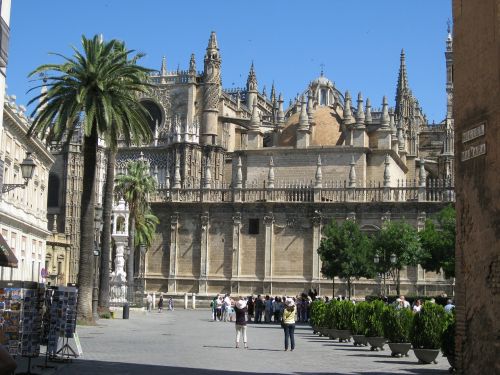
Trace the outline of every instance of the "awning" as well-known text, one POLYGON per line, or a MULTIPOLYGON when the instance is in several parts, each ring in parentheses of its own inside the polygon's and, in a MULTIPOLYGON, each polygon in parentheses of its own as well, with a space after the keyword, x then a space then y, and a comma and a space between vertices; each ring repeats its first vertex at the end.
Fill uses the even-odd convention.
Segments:
POLYGON ((15 255, 8 245, 6 241, 2 235, 0 233, 0 266, 6 267, 17 268, 18 266, 18 261, 15 255))

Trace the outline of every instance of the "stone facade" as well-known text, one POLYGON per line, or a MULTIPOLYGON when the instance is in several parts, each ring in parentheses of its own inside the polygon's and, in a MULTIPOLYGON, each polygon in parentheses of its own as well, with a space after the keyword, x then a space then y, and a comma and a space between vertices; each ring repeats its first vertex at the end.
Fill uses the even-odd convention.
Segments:
MULTIPOLYGON (((208 294, 224 292, 293 294, 313 287, 328 293, 332 284, 320 274, 321 265, 316 250, 321 240, 322 228, 332 220, 357 219, 364 231, 377 231, 385 219, 404 219, 421 228, 425 219, 454 200, 453 181, 453 121, 450 112, 440 124, 429 124, 409 86, 404 51, 400 57, 400 68, 396 92, 396 107, 390 109, 386 98, 382 99, 380 108, 372 108, 369 98, 365 101, 360 93, 354 103, 349 93, 342 94, 322 73, 284 110, 282 97, 273 85, 270 96, 258 91, 256 67, 251 65, 246 88, 224 90, 220 79, 221 57, 215 33, 211 33, 204 61, 204 72, 196 73, 194 55, 190 61, 189 70, 168 72, 164 59, 161 69, 149 78, 156 86, 142 99, 152 116, 151 126, 155 137, 153 144, 120 149, 117 158, 117 169, 124 172, 127 161, 145 157, 159 185, 158 191, 150 197, 153 209, 160 219, 156 241, 146 254, 145 286, 147 290, 174 293, 190 292, 208 294)), ((452 281, 416 268, 402 275, 402 290, 409 293, 452 293, 452 281)), ((380 280, 361 280, 354 284, 354 293, 360 295, 379 292, 380 280)), ((451 69, 451 38, 447 46, 447 66, 451 69)), ((346 294, 342 281, 336 292, 346 294)))
POLYGON ((499 221, 500 203, 498 196, 500 181, 497 171, 500 167, 500 150, 497 143, 500 138, 500 0, 473 1, 455 0, 453 6, 455 49, 456 56, 454 68, 454 100, 453 111, 457 128, 455 143, 458 158, 456 167, 457 183, 457 234, 456 257, 457 293, 456 363, 460 374, 500 374, 499 344, 500 330, 499 318, 500 312, 500 229, 499 221))

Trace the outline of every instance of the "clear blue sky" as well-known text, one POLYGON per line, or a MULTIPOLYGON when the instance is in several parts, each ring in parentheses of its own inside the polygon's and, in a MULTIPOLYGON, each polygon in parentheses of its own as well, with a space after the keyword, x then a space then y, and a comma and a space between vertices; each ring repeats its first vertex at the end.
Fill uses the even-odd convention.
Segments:
POLYGON ((198 71, 203 68, 203 56, 211 30, 216 31, 222 58, 222 79, 224 88, 244 87, 251 61, 254 60, 260 91, 265 84, 269 93, 273 80, 278 91, 282 91, 286 101, 305 89, 308 83, 319 75, 323 63, 325 67, 325 75, 334 82, 340 91, 349 90, 354 97, 361 90, 365 98, 369 96, 375 108, 381 105, 382 95, 386 95, 393 106, 401 47, 406 52, 409 83, 430 121, 442 121, 446 110, 445 87, 445 62, 444 55, 447 21, 451 16, 451 0, 425 0, 411 1, 391 0, 375 1, 365 0, 285 1, 257 0, 249 1, 197 0, 172 2, 161 0, 90 0, 80 1, 58 0, 43 1, 13 0, 12 4, 10 53, 7 74, 8 93, 17 95, 18 104, 25 104, 33 94, 25 94, 32 85, 27 78, 28 73, 40 64, 61 61, 48 55, 49 51, 70 55, 72 44, 79 47, 81 34, 89 36, 102 32, 106 39, 115 38, 124 40, 129 47, 148 54, 141 62, 147 67, 159 69, 162 56, 166 55, 168 69, 187 69, 190 54, 195 52, 198 71))

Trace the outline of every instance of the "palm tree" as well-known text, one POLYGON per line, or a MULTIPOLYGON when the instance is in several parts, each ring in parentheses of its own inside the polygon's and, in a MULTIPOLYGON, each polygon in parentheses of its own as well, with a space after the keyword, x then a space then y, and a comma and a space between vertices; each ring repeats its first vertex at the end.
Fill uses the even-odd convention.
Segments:
POLYGON ((129 61, 128 56, 135 51, 118 51, 121 42, 114 40, 105 43, 97 34, 91 40, 82 35, 82 53, 73 47, 73 57, 54 54, 64 59, 64 63, 42 65, 35 69, 30 76, 46 72, 50 73, 45 76, 47 90, 31 100, 29 104, 39 101, 32 114, 34 119, 28 135, 34 134, 51 141, 69 140, 74 132, 81 127, 84 140, 83 192, 81 202, 80 245, 78 284, 79 288, 78 309, 78 319, 93 321, 92 310, 94 223, 96 156, 99 137, 106 139, 110 147, 115 147, 120 135, 127 142, 141 143, 150 142, 152 135, 148 123, 148 114, 138 102, 138 94, 147 92, 148 86, 144 78, 149 70, 129 61))
MULTIPOLYGON (((101 238, 101 252, 100 261, 99 288, 98 307, 104 310, 109 310, 110 276, 111 238, 112 212, 114 196, 113 195, 114 188, 115 170, 117 148, 109 146, 107 152, 106 178, 103 193, 103 226, 101 238)), ((145 55, 138 53, 129 60, 127 60, 127 55, 123 54, 126 50, 124 42, 117 42, 114 48, 117 52, 121 53, 124 60, 131 64, 136 64, 137 61, 145 55)), ((114 142, 108 142, 111 146, 114 142)))
POLYGON ((149 173, 149 168, 147 164, 141 160, 129 162, 127 168, 127 174, 119 174, 116 179, 115 191, 124 198, 128 205, 129 211, 129 254, 127 263, 128 289, 129 301, 133 301, 134 291, 134 281, 133 277, 134 273, 135 245, 136 247, 135 239, 136 221, 150 208, 147 199, 149 194, 155 190, 156 186, 156 181, 149 173))

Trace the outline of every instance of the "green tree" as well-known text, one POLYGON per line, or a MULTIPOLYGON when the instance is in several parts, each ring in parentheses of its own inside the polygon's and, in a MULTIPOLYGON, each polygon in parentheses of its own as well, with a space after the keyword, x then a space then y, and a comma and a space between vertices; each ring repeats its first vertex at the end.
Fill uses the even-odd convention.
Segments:
POLYGON ((117 176, 115 190, 118 194, 122 196, 128 205, 129 211, 129 254, 127 264, 128 288, 129 300, 132 301, 134 294, 134 266, 136 241, 136 223, 141 221, 141 217, 149 211, 148 195, 156 190, 156 181, 149 173, 149 167, 143 160, 129 162, 127 166, 127 174, 121 174, 117 176))
POLYGON ((138 213, 136 220, 135 227, 135 246, 144 245, 149 248, 152 245, 157 226, 159 223, 158 217, 154 215, 151 211, 149 207, 143 212, 138 213))
POLYGON ((426 221, 424 229, 419 234, 421 243, 425 253, 424 258, 421 263, 424 269, 436 272, 443 270, 446 277, 455 277, 455 247, 456 225, 456 212, 451 204, 440 211, 436 216, 435 220, 429 219, 426 221))
MULTIPOLYGON (((103 138, 114 147, 120 135, 128 143, 138 143, 149 142, 152 136, 148 123, 147 113, 138 102, 138 94, 147 92, 148 87, 143 78, 149 70, 134 63, 128 63, 128 57, 133 51, 116 51, 121 42, 114 40, 106 42, 96 35, 91 40, 82 35, 82 53, 74 47, 72 58, 55 53, 65 61, 60 64, 48 64, 40 66, 30 73, 30 77, 47 72, 45 78, 47 90, 34 97, 28 104, 37 103, 32 115, 34 119, 29 134, 45 138, 48 142, 53 141, 69 140, 75 131, 81 131, 83 136, 83 155, 84 159, 83 174, 83 190, 81 201, 80 248, 78 282, 79 287, 78 310, 79 320, 93 320, 92 311, 94 224, 96 161, 98 139, 103 138)), ((42 87, 37 85, 32 90, 42 87)))
POLYGON ((422 258, 422 250, 417 230, 409 224, 403 221, 386 221, 383 226, 374 239, 374 250, 380 259, 376 267, 378 272, 383 273, 390 273, 396 284, 397 294, 400 295, 400 272, 403 267, 408 266, 415 266, 419 264, 422 258))
POLYGON ((333 283, 335 276, 345 279, 347 283, 348 297, 351 298, 351 284, 353 280, 362 277, 373 277, 374 273, 372 261, 371 241, 360 229, 358 224, 354 221, 350 220, 346 220, 340 225, 334 221, 325 229, 324 236, 317 251, 322 261, 322 267, 321 271, 324 276, 332 279, 333 283))

